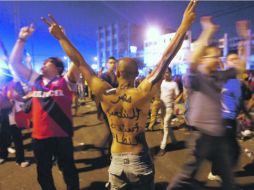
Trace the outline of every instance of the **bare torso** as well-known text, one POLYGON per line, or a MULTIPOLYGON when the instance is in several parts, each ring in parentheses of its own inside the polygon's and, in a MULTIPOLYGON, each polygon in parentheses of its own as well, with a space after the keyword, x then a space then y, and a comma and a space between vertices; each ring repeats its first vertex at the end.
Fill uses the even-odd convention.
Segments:
POLYGON ((131 88, 129 89, 116 89, 107 91, 103 96, 102 107, 107 116, 110 126, 111 132, 113 137, 113 141, 111 149, 112 153, 130 152, 135 153, 139 153, 148 148, 145 138, 145 127, 150 104, 150 98, 144 96, 140 90, 136 88, 131 88))

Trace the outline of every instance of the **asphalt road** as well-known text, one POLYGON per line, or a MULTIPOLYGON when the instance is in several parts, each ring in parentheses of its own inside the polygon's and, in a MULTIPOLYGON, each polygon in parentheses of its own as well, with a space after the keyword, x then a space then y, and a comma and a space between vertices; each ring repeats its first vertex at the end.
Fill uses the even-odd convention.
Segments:
MULTIPOLYGON (((106 130, 102 122, 97 121, 95 105, 92 101, 88 101, 85 105, 80 108, 79 112, 80 116, 74 117, 75 131, 74 139, 75 153, 75 162, 79 172, 80 186, 82 190, 104 190, 108 177, 107 168, 108 170, 109 161, 100 154, 100 147, 106 132, 106 130)), ((146 137, 154 159, 156 174, 155 173, 156 190, 164 190, 172 178, 181 168, 189 153, 189 149, 185 145, 191 135, 187 132, 176 128, 175 132, 178 143, 177 145, 168 144, 167 149, 167 153, 162 157, 157 157, 160 142, 162 138, 162 131, 159 130, 146 133, 146 137)), ((32 164, 26 168, 22 168, 16 165, 12 154, 9 156, 9 160, 0 166, 0 190, 39 190, 40 188, 37 181, 36 169, 31 148, 31 140, 30 136, 31 130, 23 131, 24 135, 25 153, 27 159, 31 160, 32 164)), ((245 190, 254 190, 254 172, 248 172, 244 169, 244 165, 250 161, 246 154, 242 153, 239 165, 235 172, 237 183, 245 190)), ((210 164, 205 162, 199 173, 198 178, 200 181, 204 182, 207 188, 213 190, 217 190, 219 185, 218 182, 207 180, 207 176, 210 169, 210 164)), ((61 174, 56 166, 52 168, 55 183, 58 190, 65 190, 66 188, 61 174)), ((254 150, 254 144, 252 139, 245 141, 240 141, 242 149, 248 148, 254 150)))

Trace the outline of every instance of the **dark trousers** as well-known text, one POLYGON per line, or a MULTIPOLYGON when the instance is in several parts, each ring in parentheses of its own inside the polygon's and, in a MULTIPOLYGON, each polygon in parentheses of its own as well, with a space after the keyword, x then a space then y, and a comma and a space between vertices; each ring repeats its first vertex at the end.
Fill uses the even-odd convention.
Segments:
MULTIPOLYGON (((240 146, 238 142, 236 137, 237 133, 237 128, 236 130, 237 124, 236 120, 227 119, 223 119, 223 124, 226 130, 225 133, 225 140, 228 146, 228 150, 229 160, 232 168, 237 165, 238 162, 240 157, 240 146)), ((215 167, 217 166, 216 165, 212 163, 212 171, 213 175, 221 175, 220 173, 220 169, 215 167)))
POLYGON ((23 162, 25 160, 24 157, 24 151, 22 135, 20 127, 19 129, 16 125, 10 125, 10 129, 11 139, 14 143, 16 152, 16 162, 19 163, 23 162))
POLYGON ((1 119, 0 132, 0 158, 5 159, 8 157, 8 153, 7 149, 10 144, 10 133, 9 120, 8 115, 4 115, 4 117, 3 115, 1 119))
POLYGON ((37 139, 33 139, 33 144, 34 154, 36 161, 37 165, 37 169, 38 181, 42 189, 43 190, 56 190, 53 179, 52 174, 52 160, 53 156, 56 157, 59 167, 63 174, 64 180, 67 186, 67 190, 79 190, 79 179, 76 167, 75 167, 73 155, 73 144, 71 138, 65 137, 67 138, 51 138, 39 140, 37 139))
POLYGON ((0 158, 5 159, 7 159, 8 155, 8 151, 7 149, 10 145, 12 141, 14 142, 16 153, 16 162, 19 163, 23 162, 25 160, 24 157, 24 153, 23 142, 21 130, 19 127, 18 129, 16 125, 9 125, 9 119, 8 115, 5 115, 2 119, 0 130, 0 158))
POLYGON ((199 189, 194 185, 197 185, 194 180, 197 173, 203 161, 206 159, 212 160, 213 164, 220 170, 221 177, 223 181, 222 184, 222 189, 228 190, 232 190, 235 188, 233 175, 230 162, 229 163, 228 147, 226 141, 224 137, 219 137, 207 135, 201 133, 200 137, 196 140, 196 144, 192 155, 190 155, 182 170, 182 172, 174 178, 168 189, 174 190, 178 190, 199 189))

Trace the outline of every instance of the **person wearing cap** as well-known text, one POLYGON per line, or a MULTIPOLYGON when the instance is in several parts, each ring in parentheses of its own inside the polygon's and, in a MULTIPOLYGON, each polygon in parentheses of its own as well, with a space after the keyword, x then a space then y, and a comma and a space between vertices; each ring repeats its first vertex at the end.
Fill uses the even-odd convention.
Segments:
POLYGON ((56 57, 50 57, 44 61, 41 70, 41 75, 22 64, 22 55, 25 43, 27 39, 35 30, 33 25, 21 28, 18 38, 11 53, 9 60, 9 64, 14 74, 18 76, 20 80, 24 81, 32 85, 32 92, 25 98, 31 98, 33 127, 32 135, 33 141, 33 149, 37 167, 37 178, 40 185, 43 190, 56 190, 53 179, 51 170, 52 168, 52 156, 56 157, 58 165, 62 172, 68 190, 79 190, 79 180, 77 171, 74 163, 73 152, 73 144, 72 140, 73 132, 73 128, 71 108, 72 100, 72 90, 75 86, 75 76, 78 74, 76 69, 73 64, 64 76, 63 74, 64 66, 62 60, 56 57))

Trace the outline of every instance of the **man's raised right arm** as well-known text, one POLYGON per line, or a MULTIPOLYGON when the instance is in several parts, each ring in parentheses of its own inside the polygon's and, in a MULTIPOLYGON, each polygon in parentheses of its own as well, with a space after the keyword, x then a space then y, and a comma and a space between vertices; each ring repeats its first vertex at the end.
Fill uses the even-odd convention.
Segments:
POLYGON ((32 73, 32 70, 23 64, 22 63, 22 57, 25 43, 28 37, 33 33, 35 29, 33 25, 29 25, 31 26, 23 27, 22 27, 19 33, 19 36, 13 48, 8 61, 9 66, 12 71, 16 75, 22 80, 29 81, 32 73))

